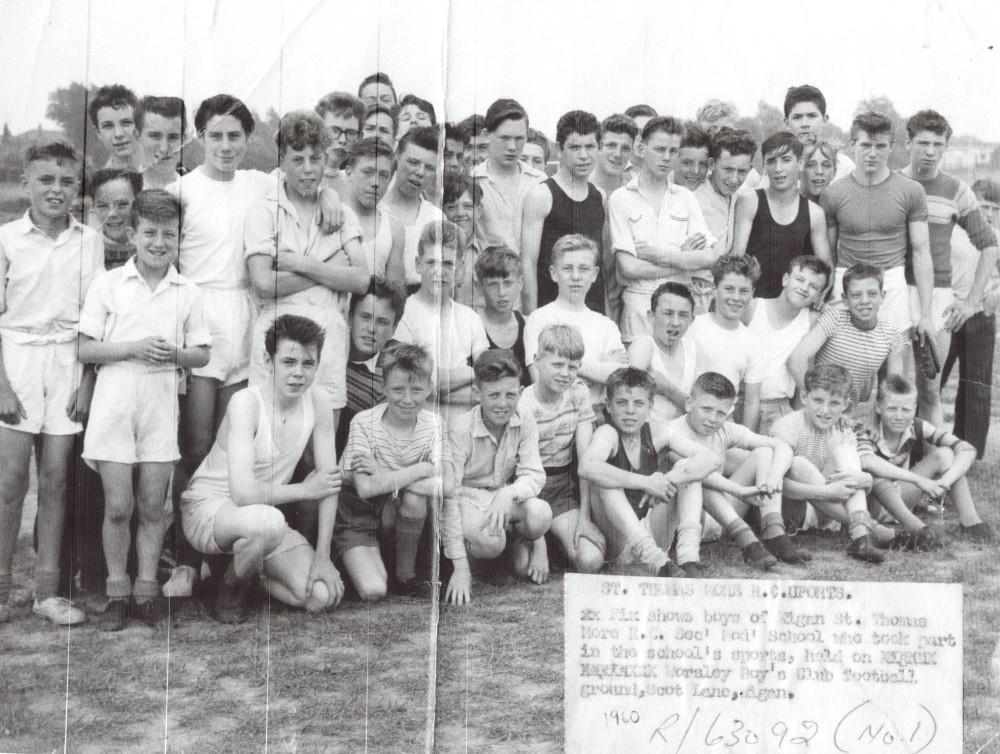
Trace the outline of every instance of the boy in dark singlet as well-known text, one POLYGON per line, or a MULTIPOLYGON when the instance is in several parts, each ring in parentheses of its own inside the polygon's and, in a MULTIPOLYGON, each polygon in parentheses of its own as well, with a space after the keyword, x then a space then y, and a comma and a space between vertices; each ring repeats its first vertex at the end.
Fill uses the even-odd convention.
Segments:
POLYGON ((521 261, 517 254, 503 247, 492 247, 481 254, 475 262, 475 276, 479 283, 484 304, 479 314, 485 328, 490 349, 509 349, 521 368, 521 385, 526 386, 532 382, 525 361, 524 331, 525 320, 522 314, 512 308, 520 298, 521 288, 523 283, 521 261))
POLYGON ((802 255, 815 255, 832 264, 826 229, 825 217, 821 208, 801 195, 798 190, 799 176, 802 169, 803 145, 792 132, 782 131, 769 136, 762 145, 761 150, 768 186, 740 195, 735 209, 733 255, 751 255, 760 263, 761 275, 756 285, 756 297, 766 299, 775 298, 782 293, 782 279, 792 259, 802 255))
POLYGON ((721 457, 687 439, 671 435, 664 424, 651 425, 647 420, 653 401, 654 381, 647 372, 626 366, 611 373, 606 384, 608 423, 596 429, 589 447, 579 462, 578 476, 592 485, 596 498, 593 513, 594 521, 605 536, 609 553, 622 565, 637 562, 658 576, 686 577, 685 571, 670 560, 667 553, 676 529, 692 526, 700 530, 702 493, 701 480, 721 468, 721 457), (665 473, 658 470, 658 455, 665 447, 687 458, 665 473))

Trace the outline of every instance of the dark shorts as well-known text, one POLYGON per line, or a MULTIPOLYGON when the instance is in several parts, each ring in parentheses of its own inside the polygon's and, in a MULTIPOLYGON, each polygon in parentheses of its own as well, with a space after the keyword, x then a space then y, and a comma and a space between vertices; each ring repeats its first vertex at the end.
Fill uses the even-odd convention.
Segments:
POLYGON ((387 503, 392 503, 393 499, 391 494, 382 495, 366 500, 361 498, 353 487, 345 484, 341 490, 333 536, 333 547, 335 556, 339 559, 349 550, 358 547, 378 547, 383 511, 387 503))
POLYGON ((579 509, 580 505, 579 484, 571 465, 552 469, 545 469, 546 475, 546 481, 539 497, 549 503, 554 518, 573 509, 579 509))

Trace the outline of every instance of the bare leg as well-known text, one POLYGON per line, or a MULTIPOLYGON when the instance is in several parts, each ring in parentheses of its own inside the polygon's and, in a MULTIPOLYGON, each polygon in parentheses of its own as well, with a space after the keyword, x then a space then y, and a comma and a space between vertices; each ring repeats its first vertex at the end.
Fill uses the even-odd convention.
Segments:
MULTIPOLYGON (((574 546, 574 538, 580 509, 572 509, 553 518, 550 529, 568 556, 574 570, 584 573, 597 573, 604 564, 604 553, 596 544, 586 537, 581 537, 578 546, 574 546)), ((595 538, 599 531, 589 535, 595 538)))
POLYGON ((36 598, 41 600, 54 595, 56 584, 52 584, 52 594, 49 593, 49 579, 58 582, 60 552, 62 543, 66 508, 67 475, 76 440, 76 435, 52 435, 42 434, 40 443, 38 493, 38 558, 36 562, 36 598), (43 588, 39 594, 40 574, 45 574, 43 588))
POLYGON ((367 602, 374 602, 380 600, 386 596, 388 579, 386 568, 380 556, 378 547, 366 546, 353 547, 345 552, 343 556, 344 565, 361 599, 367 602))
MULTIPOLYGON (((12 562, 17 539, 20 529, 23 503, 29 484, 29 469, 31 452, 35 435, 6 428, 0 428, 0 586, 9 593, 12 562)), ((0 610, 6 603, 9 595, 0 593, 0 610)))

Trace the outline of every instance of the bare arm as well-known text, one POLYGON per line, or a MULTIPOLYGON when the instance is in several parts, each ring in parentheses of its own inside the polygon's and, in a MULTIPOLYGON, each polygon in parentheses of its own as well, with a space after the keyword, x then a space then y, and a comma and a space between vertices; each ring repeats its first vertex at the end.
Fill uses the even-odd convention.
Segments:
POLYGON ((651 492, 648 485, 649 477, 624 470, 610 464, 607 460, 618 450, 618 440, 614 429, 607 424, 595 430, 589 446, 579 462, 578 471, 579 478, 599 487, 610 489, 635 489, 651 492))
POLYGON ((256 254, 246 259, 251 283, 257 296, 263 300, 272 300, 305 290, 314 286, 316 282, 303 275, 287 271, 279 271, 274 268, 275 261, 273 257, 263 254, 256 254))
POLYGON ((651 338, 639 337, 632 341, 628 348, 628 359, 631 366, 646 371, 653 377, 655 384, 655 392, 682 409, 688 396, 669 376, 651 367, 653 351, 657 346, 651 338))
POLYGON ((810 238, 814 254, 832 266, 833 262, 825 214, 821 208, 813 202, 809 202, 808 206, 810 214, 810 238))
POLYGON ((733 242, 730 253, 734 256, 740 256, 745 255, 752 229, 753 220, 756 214, 758 201, 756 191, 737 194, 737 199, 734 216, 734 233, 733 242))
MULTIPOLYGON (((337 465, 333 419, 333 409, 327 394, 315 389, 312 393, 315 421, 311 443, 317 471, 331 473, 340 478, 340 471, 337 465)), ((316 556, 329 560, 331 555, 331 545, 338 504, 339 495, 335 493, 321 497, 319 503, 316 556)))
POLYGON ((385 213, 382 219, 390 223, 391 237, 392 241, 384 275, 386 280, 393 281, 402 281, 405 277, 404 246, 405 238, 405 230, 403 226, 395 217, 385 213))
POLYGON ((545 185, 539 185, 532 188, 525 199, 523 220, 521 234, 521 253, 523 278, 522 301, 522 310, 525 316, 537 308, 538 274, 537 266, 544 222, 552 207, 552 194, 545 185))
POLYGON ((760 415, 760 393, 761 383, 744 383, 744 388, 743 425, 755 433, 759 425, 760 415))
POLYGON ((916 329, 921 337, 934 335, 935 330, 931 317, 933 286, 933 264, 930 248, 928 225, 926 221, 915 221, 908 224, 909 237, 912 249, 913 273, 919 298, 921 311, 920 320, 916 325, 916 329))
POLYGON ((787 360, 787 366, 794 379, 800 394, 804 396, 804 379, 811 361, 826 342, 828 336, 820 327, 814 326, 803 338, 787 360))
POLYGON ((330 290, 354 293, 363 293, 367 290, 371 278, 363 252, 357 239, 353 238, 343 245, 350 260, 350 267, 334 263, 330 260, 322 262, 300 254, 284 252, 278 254, 278 267, 279 273, 286 271, 308 278, 311 283, 322 285, 330 290))

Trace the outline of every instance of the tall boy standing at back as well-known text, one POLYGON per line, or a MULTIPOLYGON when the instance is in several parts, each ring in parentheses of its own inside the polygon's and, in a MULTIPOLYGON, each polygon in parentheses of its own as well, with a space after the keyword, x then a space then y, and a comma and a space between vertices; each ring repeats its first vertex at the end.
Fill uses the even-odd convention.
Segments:
POLYGON ((104 167, 134 170, 138 169, 137 135, 135 112, 138 97, 128 88, 119 84, 100 87, 88 106, 91 123, 97 131, 99 139, 109 154, 109 159, 104 167))

